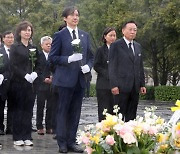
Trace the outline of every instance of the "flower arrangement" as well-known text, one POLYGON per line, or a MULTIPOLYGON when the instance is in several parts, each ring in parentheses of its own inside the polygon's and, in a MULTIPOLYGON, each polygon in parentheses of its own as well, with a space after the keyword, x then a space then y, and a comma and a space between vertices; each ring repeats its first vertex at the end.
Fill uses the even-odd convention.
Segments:
POLYGON ((136 120, 132 120, 127 122, 122 121, 122 116, 119 112, 118 114, 119 108, 118 106, 114 106, 114 115, 108 114, 106 109, 103 113, 105 115, 105 119, 98 123, 94 125, 85 126, 84 132, 80 130, 77 139, 79 144, 83 144, 85 147, 85 151, 89 154, 121 154, 119 153, 128 154, 134 154, 165 153, 172 152, 180 149, 180 121, 174 125, 171 123, 164 122, 166 121, 160 117, 156 116, 155 113, 156 107, 145 108, 144 115, 143 117, 137 116, 136 120))
POLYGON ((82 51, 82 49, 80 43, 80 39, 75 39, 71 42, 72 48, 73 46, 74 53, 81 53, 82 51))
POLYGON ((32 48, 28 50, 30 51, 29 54, 29 60, 31 61, 31 65, 32 73, 35 67, 35 62, 37 59, 36 54, 35 50, 36 52, 36 48, 32 48))

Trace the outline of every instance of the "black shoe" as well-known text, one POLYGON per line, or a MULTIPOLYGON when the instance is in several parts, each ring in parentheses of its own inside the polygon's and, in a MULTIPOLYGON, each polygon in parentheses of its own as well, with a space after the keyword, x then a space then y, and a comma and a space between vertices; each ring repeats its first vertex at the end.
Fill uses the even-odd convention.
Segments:
POLYGON ((70 146, 68 146, 68 151, 70 152, 83 153, 85 151, 78 146, 74 144, 70 146))
POLYGON ((0 135, 5 135, 5 132, 2 130, 0 130, 0 135))
POLYGON ((68 152, 67 148, 63 146, 64 147, 59 147, 59 153, 67 153, 68 152))
POLYGON ((7 129, 6 132, 6 134, 12 134, 12 131, 9 129, 7 129))

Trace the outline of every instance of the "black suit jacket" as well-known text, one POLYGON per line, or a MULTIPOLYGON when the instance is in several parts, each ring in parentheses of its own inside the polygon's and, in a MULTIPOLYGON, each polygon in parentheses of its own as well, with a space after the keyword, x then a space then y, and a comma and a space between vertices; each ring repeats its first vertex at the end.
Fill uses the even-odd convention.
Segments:
POLYGON ((111 44, 110 50, 109 61, 109 72, 110 82, 111 88, 118 87, 119 87, 121 93, 122 92, 130 92, 132 89, 134 84, 135 84, 135 88, 138 93, 140 89, 140 87, 145 87, 145 81, 143 64, 142 57, 142 53, 140 44, 134 41, 134 44, 135 56, 133 57, 129 50, 127 45, 124 39, 122 38, 118 40, 111 44))
POLYGON ((50 64, 46 58, 42 50, 39 54, 40 66, 40 70, 38 74, 38 90, 43 91, 50 90, 50 84, 48 84, 44 82, 45 78, 49 78, 51 75, 51 69, 50 64))
POLYGON ((97 73, 96 89, 110 89, 109 77, 108 68, 108 60, 109 50, 106 44, 104 44, 104 45, 98 48, 96 52, 94 63, 94 69, 97 73))
POLYGON ((0 50, 0 54, 3 54, 3 65, 4 66, 0 67, 0 75, 1 73, 4 77, 4 79, 1 86, 0 87, 0 92, 2 100, 6 100, 7 98, 7 94, 9 87, 12 74, 10 70, 10 64, 9 59, 4 47, 1 47, 0 50))

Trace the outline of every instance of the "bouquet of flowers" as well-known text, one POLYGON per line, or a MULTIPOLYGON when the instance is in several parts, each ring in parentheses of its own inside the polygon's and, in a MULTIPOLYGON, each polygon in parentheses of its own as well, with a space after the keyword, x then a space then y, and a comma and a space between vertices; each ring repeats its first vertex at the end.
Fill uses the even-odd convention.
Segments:
POLYGON ((29 60, 31 61, 31 65, 32 73, 35 67, 35 62, 37 59, 36 54, 35 50, 36 52, 36 48, 30 48, 32 49, 28 49, 30 50, 29 55, 29 60))
POLYGON ((84 144, 86 148, 85 151, 89 154, 100 154, 104 153, 113 154, 125 153, 134 154, 149 154, 149 153, 154 151, 154 148, 156 144, 156 137, 159 130, 162 126, 164 123, 164 119, 157 117, 154 113, 154 112, 156 108, 154 107, 150 108, 146 108, 145 114, 144 117, 137 117, 137 119, 127 122, 122 121, 122 115, 118 114, 119 108, 118 106, 114 106, 114 111, 115 115, 108 114, 106 109, 104 112, 106 118, 99 123, 85 127, 85 131, 80 131, 80 135, 78 137, 78 142, 84 144))
POLYGON ((75 39, 71 42, 72 48, 73 46, 74 53, 81 53, 82 51, 81 44, 80 43, 80 39, 75 39))
POLYGON ((0 54, 0 68, 4 66, 3 61, 3 54, 0 54))

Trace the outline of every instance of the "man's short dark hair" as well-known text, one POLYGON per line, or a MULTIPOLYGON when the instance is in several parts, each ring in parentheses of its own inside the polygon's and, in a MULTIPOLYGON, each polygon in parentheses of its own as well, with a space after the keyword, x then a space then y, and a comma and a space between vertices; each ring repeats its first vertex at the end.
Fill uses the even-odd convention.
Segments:
POLYGON ((66 17, 74 13, 75 10, 77 10, 79 15, 80 15, 80 13, 77 7, 73 6, 72 6, 65 8, 63 12, 62 13, 62 17, 66 17))
POLYGON ((13 34, 11 31, 5 31, 2 35, 3 38, 7 37, 5 36, 12 33, 13 34))
POLYGON ((137 23, 135 21, 131 20, 126 22, 122 25, 122 29, 126 27, 127 24, 132 23, 134 23, 137 27, 137 23))

